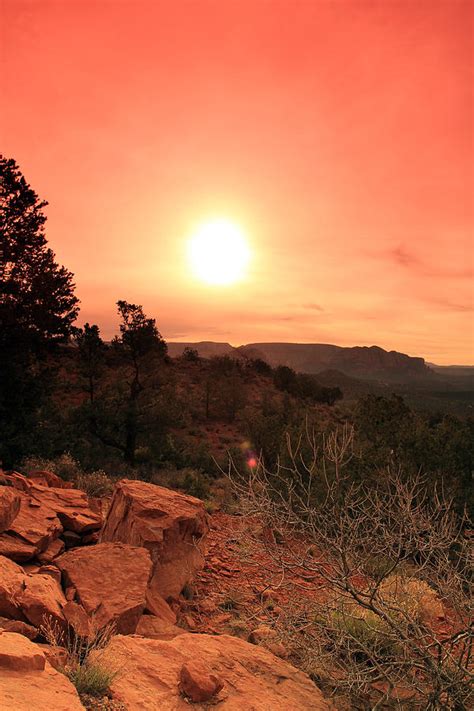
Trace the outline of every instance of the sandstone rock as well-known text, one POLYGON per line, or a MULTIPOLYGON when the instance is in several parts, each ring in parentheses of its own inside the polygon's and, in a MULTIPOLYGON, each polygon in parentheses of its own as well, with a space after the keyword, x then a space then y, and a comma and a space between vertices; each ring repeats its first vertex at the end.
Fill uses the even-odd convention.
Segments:
POLYGON ((260 711, 328 711, 330 707, 308 676, 264 649, 230 636, 215 636, 185 633, 167 641, 148 639, 136 636, 118 636, 112 639, 105 653, 125 671, 112 682, 111 689, 113 698, 124 703, 129 711, 189 711, 189 702, 180 695, 178 683, 183 665, 197 660, 205 666, 207 674, 214 675, 222 680, 224 686, 218 697, 220 709, 224 711, 240 711, 244 708, 260 711))
POLYGON ((30 560, 35 556, 44 552, 63 530, 71 531, 77 534, 86 534, 99 530, 102 523, 102 517, 90 508, 86 494, 76 489, 66 489, 40 485, 15 472, 7 474, 1 473, 0 479, 15 489, 20 497, 20 509, 6 531, 0 534, 0 554, 21 562, 30 560))
POLYGON ((31 575, 35 574, 39 572, 42 566, 38 564, 33 562, 25 562, 27 563, 23 563, 21 567, 22 567, 25 573, 26 574, 31 575))
POLYGON ((65 676, 54 669, 47 661, 43 652, 40 647, 21 635, 7 632, 0 632, 0 709, 7 711, 60 711, 84 711, 84 708, 73 685, 65 676))
POLYGON ((52 540, 58 537, 62 530, 61 523, 53 510, 36 498, 21 492, 20 509, 8 530, 0 534, 0 554, 20 562, 29 560, 46 549, 52 540))
POLYGON ((168 604, 158 593, 153 594, 149 588, 146 594, 146 610, 155 616, 171 624, 175 624, 177 620, 176 615, 168 604))
POLYGON ((74 599, 81 604, 88 614, 94 616, 95 623, 100 627, 112 622, 116 624, 117 631, 123 634, 130 634, 135 631, 138 621, 145 607, 147 586, 152 566, 149 553, 144 548, 118 543, 100 543, 95 546, 78 548, 70 551, 56 559, 55 563, 62 572, 67 592, 67 600, 74 599), (71 588, 76 593, 71 596, 71 588))
POLYGON ((54 578, 60 586, 62 580, 61 571, 54 565, 42 565, 37 572, 44 575, 48 575, 54 578))
POLYGON ((22 591, 25 574, 21 566, 3 556, 0 556, 0 615, 14 619, 25 619, 21 613, 18 597, 22 591))
POLYGON ((11 487, 0 486, 0 533, 8 529, 14 520, 20 509, 20 494, 11 487))
POLYGON ((27 493, 30 489, 32 485, 28 478, 18 472, 12 471, 4 472, 6 471, 0 471, 0 485, 10 486, 19 491, 25 492, 27 493))
POLYGON ((284 645, 280 642, 272 641, 274 642, 269 642, 265 644, 265 647, 273 654, 283 659, 288 658, 288 651, 284 645))
POLYGON ((49 471, 43 470, 35 470, 28 474, 28 479, 34 483, 49 487, 60 488, 72 488, 71 482, 67 482, 60 477, 54 473, 49 471))
POLYGON ((29 640, 24 636, 16 633, 8 632, 0 632, 0 670, 20 671, 36 670, 41 672, 45 667, 45 658, 43 653, 29 640))
POLYGON ((39 633, 37 628, 27 623, 20 620, 8 619, 9 618, 0 617, 0 628, 7 632, 13 632, 24 635, 26 637, 31 640, 33 640, 37 637, 39 633))
POLYGON ((51 541, 45 551, 37 555, 37 558, 40 563, 44 565, 51 562, 64 551, 65 546, 64 542, 60 539, 56 539, 51 541))
POLYGON ((169 640, 181 634, 186 634, 185 630, 179 627, 153 615, 144 614, 139 621, 136 630, 136 634, 145 637, 153 639, 169 640))
POLYGON ((77 489, 67 489, 46 487, 39 485, 34 485, 30 492, 33 497, 56 513, 64 529, 81 535, 95 531, 100 529, 102 524, 102 518, 90 508, 87 496, 84 492, 77 489))
POLYGON ((177 598, 184 586, 192 580, 195 573, 203 564, 203 543, 208 530, 207 516, 201 500, 156 485, 138 481, 122 480, 116 485, 109 510, 101 535, 101 541, 120 541, 133 545, 143 546, 150 551, 153 563, 153 576, 150 586, 152 593, 159 593, 164 599, 177 598))
POLYGON ((90 533, 82 537, 82 545, 93 545, 99 542, 100 536, 100 534, 97 530, 96 532, 90 533))
POLYGON ((74 630, 78 636, 86 638, 90 636, 92 632, 92 626, 90 618, 82 606, 77 603, 72 601, 67 601, 62 610, 64 616, 68 623, 74 630))
POLYGON ((68 664, 68 653, 66 649, 60 646, 43 643, 37 643, 37 645, 44 654, 47 662, 55 669, 60 671, 68 664))
POLYGON ((29 622, 37 627, 40 627, 49 621, 61 627, 65 627, 65 619, 61 608, 66 604, 66 600, 60 585, 51 575, 38 574, 25 576, 24 583, 24 588, 18 596, 18 603, 24 616, 29 622))
POLYGON ((198 661, 191 661, 183 664, 180 674, 180 688, 183 693, 194 702, 205 702, 216 696, 223 688, 224 684, 222 680, 217 676, 204 664, 198 661))

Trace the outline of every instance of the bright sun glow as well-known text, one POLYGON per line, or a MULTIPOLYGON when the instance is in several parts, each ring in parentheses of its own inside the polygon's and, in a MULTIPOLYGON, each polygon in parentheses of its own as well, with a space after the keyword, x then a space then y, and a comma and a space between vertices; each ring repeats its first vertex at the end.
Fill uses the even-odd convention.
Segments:
POLYGON ((193 271, 197 277, 208 284, 219 285, 229 285, 243 278, 250 258, 250 251, 244 234, 236 225, 226 220, 220 219, 203 224, 191 238, 189 245, 189 258, 193 271))

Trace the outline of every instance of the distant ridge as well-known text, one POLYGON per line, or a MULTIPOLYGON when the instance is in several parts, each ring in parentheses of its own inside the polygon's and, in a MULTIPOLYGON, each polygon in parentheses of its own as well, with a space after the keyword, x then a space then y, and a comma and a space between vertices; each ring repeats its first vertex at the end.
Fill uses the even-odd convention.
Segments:
POLYGON ((286 365, 300 372, 315 374, 325 371, 336 370, 348 376, 372 380, 380 380, 388 382, 404 382, 435 377, 434 370, 430 369, 422 357, 414 357, 395 351, 387 351, 377 346, 365 346, 345 347, 327 344, 269 343, 253 343, 235 347, 228 343, 212 342, 207 341, 194 343, 168 343, 169 354, 173 357, 179 357, 187 346, 196 349, 201 356, 206 358, 218 355, 227 355, 239 358, 261 358, 273 366, 286 365))

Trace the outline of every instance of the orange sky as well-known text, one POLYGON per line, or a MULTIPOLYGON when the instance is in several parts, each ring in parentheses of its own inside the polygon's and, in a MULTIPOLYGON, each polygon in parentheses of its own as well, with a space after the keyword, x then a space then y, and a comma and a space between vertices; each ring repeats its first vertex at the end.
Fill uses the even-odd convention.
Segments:
POLYGON ((472 239, 472 2, 460 0, 196 0, 190 3, 179 0, 0 0, 2 98, 0 112, 1 151, 16 159, 31 185, 49 202, 47 236, 60 261, 74 272, 82 308, 80 319, 98 322, 107 337, 116 329, 115 301, 120 298, 141 303, 169 340, 274 341, 326 342, 344 345, 380 345, 443 363, 474 363, 472 307, 473 244, 472 239), (186 240, 196 224, 217 215, 235 221, 247 232, 254 256, 245 282, 229 287, 205 287, 191 276, 185 257, 186 240))

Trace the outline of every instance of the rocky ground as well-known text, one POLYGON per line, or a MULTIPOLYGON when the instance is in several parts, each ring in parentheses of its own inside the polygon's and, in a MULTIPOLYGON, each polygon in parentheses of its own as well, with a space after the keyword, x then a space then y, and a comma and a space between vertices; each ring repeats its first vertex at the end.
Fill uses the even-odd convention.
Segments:
MULTIPOLYGON (((216 706, 231 710, 244 706, 255 711, 300 711, 331 708, 311 680, 287 661, 287 649, 273 636, 272 625, 291 595, 288 587, 276 584, 271 572, 273 563, 262 548, 261 560, 249 556, 241 518, 218 513, 209 518, 200 500, 152 484, 123 480, 117 484, 111 501, 88 500, 83 492, 65 486, 61 480, 47 472, 34 472, 28 477, 11 472, 0 474, 0 710, 72 711, 83 708, 137 711, 162 711, 216 706), (83 693, 80 698, 72 682, 60 671, 67 667, 71 640, 95 640, 98 630, 106 631, 103 648, 91 652, 88 661, 114 668, 108 696, 98 700, 83 693)), ((295 572, 293 582, 303 590, 308 583, 295 572)), ((262 531, 263 538, 274 533, 262 531)))

